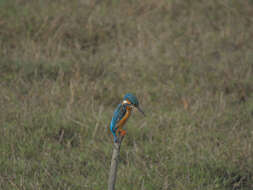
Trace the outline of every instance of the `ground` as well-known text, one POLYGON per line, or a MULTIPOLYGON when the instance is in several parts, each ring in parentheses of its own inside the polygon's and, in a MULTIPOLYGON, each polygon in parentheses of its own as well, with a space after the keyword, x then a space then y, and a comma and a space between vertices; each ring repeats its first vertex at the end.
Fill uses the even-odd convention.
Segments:
POLYGON ((122 99, 125 93, 133 93, 139 98, 140 104, 147 116, 143 117, 140 113, 135 112, 126 125, 127 134, 122 144, 116 189, 125 190, 152 190, 156 189, 195 190, 249 190, 253 188, 253 50, 253 4, 251 0, 239 1, 222 0, 218 1, 184 0, 135 0, 73 1, 61 0, 57 1, 41 0, 36 1, 18 0, 1 0, 0 5, 0 148, 0 189, 8 190, 19 189, 66 189, 77 190, 81 189, 94 190, 106 189, 112 151, 112 139, 107 129, 116 106, 122 99))

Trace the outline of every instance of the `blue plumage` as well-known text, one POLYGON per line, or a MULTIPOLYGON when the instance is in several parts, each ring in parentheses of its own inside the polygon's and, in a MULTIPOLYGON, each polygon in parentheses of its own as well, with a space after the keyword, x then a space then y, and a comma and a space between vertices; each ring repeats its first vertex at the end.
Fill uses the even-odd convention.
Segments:
POLYGON ((124 100, 129 100, 131 104, 132 104, 136 107, 140 106, 139 105, 138 99, 133 95, 129 93, 128 93, 124 96, 124 100))
POLYGON ((115 142, 117 138, 116 133, 117 127, 116 129, 117 124, 124 116, 126 112, 126 106, 121 104, 119 104, 116 109, 115 108, 114 114, 111 121, 110 128, 111 131, 113 135, 115 142))
POLYGON ((121 128, 122 128, 125 123, 130 115, 131 111, 133 107, 137 108, 144 116, 144 112, 140 109, 138 99, 133 95, 129 93, 127 93, 124 97, 122 103, 118 105, 114 112, 110 125, 110 129, 113 135, 115 143, 117 140, 117 135, 116 133, 118 129, 120 130, 118 131, 124 132, 121 134, 125 134, 126 133, 124 130, 118 128, 121 128))

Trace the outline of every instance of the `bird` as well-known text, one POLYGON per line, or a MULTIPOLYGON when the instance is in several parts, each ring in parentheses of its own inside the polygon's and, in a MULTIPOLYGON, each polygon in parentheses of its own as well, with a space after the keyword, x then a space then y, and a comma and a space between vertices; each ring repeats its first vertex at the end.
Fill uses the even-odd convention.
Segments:
POLYGON ((145 114, 139 105, 139 102, 136 96, 130 93, 126 93, 123 99, 123 100, 116 108, 110 124, 110 130, 112 133, 114 140, 114 142, 118 142, 120 136, 121 137, 122 137, 126 135, 126 131, 122 129, 126 122, 129 118, 133 109, 135 108, 145 116, 145 114))

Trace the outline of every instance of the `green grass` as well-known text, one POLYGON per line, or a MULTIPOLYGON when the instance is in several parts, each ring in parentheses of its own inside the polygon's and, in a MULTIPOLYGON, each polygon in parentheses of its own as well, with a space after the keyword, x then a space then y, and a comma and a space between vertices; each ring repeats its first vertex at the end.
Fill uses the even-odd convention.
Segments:
POLYGON ((148 117, 144 117, 136 111, 126 125, 127 135, 122 144, 116 189, 133 190, 173 189, 178 190, 249 190, 253 188, 253 129, 253 53, 252 37, 253 25, 252 20, 253 6, 252 1, 213 1, 207 2, 186 0, 158 1, 151 0, 141 1, 84 1, 49 1, 41 0, 34 2, 20 1, 0 1, 0 149, 0 189, 8 190, 19 189, 67 189, 75 190, 84 189, 91 190, 106 189, 112 151, 112 140, 106 128, 109 123, 116 106, 127 91, 136 94, 148 117))

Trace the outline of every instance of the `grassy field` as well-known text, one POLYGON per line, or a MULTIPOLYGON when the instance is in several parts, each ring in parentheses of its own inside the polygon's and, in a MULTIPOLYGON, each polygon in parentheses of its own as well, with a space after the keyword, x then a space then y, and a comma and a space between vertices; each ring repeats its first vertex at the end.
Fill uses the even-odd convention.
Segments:
POLYGON ((135 93, 147 116, 146 118, 136 111, 126 125, 127 135, 122 145, 116 190, 253 190, 253 4, 252 0, 237 1, 233 0, 206 1, 196 0, 121 0, 103 0, 99 1, 85 0, 74 1, 64 0, 39 0, 35 1, 21 0, 0 0, 0 173, 0 189, 5 190, 64 190, 97 190, 106 189, 112 151, 112 140, 107 128, 116 106, 127 92, 135 93))

